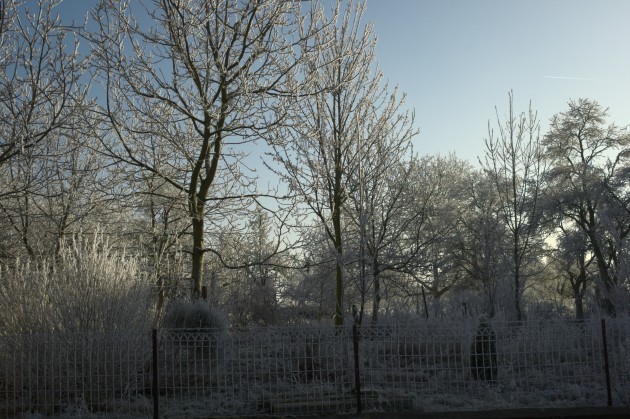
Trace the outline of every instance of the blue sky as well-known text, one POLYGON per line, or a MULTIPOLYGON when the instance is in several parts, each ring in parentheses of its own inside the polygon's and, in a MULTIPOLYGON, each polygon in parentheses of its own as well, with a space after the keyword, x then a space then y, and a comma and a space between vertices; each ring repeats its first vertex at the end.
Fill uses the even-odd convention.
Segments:
MULTIPOLYGON (((407 94, 408 106, 416 110, 416 122, 421 132, 415 141, 414 149, 421 154, 446 154, 452 151, 474 163, 483 153, 488 121, 494 118, 494 106, 498 107, 501 116, 507 111, 507 93, 513 89, 516 111, 526 111, 530 99, 544 130, 553 114, 566 110, 568 99, 591 98, 610 109, 610 120, 622 126, 630 122, 630 0, 367 0, 366 20, 372 21, 378 38, 377 59, 385 77, 407 94)), ((64 20, 78 18, 97 2, 91 0, 65 0, 59 11, 64 20)))
POLYGON ((377 50, 379 65, 386 77, 408 94, 408 105, 416 110, 417 124, 422 132, 415 142, 414 149, 423 154, 456 152, 458 156, 474 162, 483 153, 488 121, 494 118, 496 105, 501 116, 507 111, 507 92, 513 89, 516 111, 526 111, 530 99, 544 130, 553 114, 566 110, 568 99, 587 98, 597 100, 602 106, 610 108, 610 121, 626 126, 630 121, 630 0, 368 0, 366 18, 372 21, 379 40, 377 50))

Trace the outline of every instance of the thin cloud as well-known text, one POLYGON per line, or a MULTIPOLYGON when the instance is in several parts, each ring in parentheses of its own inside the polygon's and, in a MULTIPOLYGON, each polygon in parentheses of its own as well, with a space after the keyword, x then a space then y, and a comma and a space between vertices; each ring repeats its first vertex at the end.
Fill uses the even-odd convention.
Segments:
POLYGON ((569 80, 588 81, 607 82, 611 82, 612 80, 603 79, 589 78, 576 77, 560 76, 553 76, 545 75, 544 78, 556 79, 569 80))

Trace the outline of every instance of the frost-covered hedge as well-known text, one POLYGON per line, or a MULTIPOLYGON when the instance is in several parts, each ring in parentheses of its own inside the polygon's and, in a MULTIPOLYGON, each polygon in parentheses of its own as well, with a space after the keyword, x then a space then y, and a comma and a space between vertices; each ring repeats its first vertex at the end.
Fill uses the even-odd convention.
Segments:
POLYGON ((212 307, 204 299, 199 299, 193 302, 183 301, 175 301, 169 308, 166 316, 163 322, 163 327, 167 328, 184 329, 214 329, 221 332, 227 329, 227 318, 222 312, 212 307))
POLYGON ((29 261, 18 260, 13 267, 0 269, 0 333, 12 334, 49 332, 53 331, 78 332, 130 329, 149 329, 154 319, 154 309, 155 297, 149 279, 141 270, 139 260, 123 251, 115 251, 100 232, 90 235, 78 235, 65 243, 54 260, 29 261))
MULTIPOLYGON (((0 342, 3 346, 0 352, 0 385, 18 406, 34 413, 46 414, 75 412, 78 417, 96 411, 121 412, 119 404, 133 395, 145 391, 148 381, 145 368, 150 356, 150 329, 154 320, 155 295, 150 280, 142 271, 140 261, 122 251, 115 251, 100 232, 90 235, 78 235, 64 243, 55 260, 17 261, 14 266, 0 271, 0 342)), ((13 416, 11 410, 5 412, 0 411, 0 417, 13 416)))

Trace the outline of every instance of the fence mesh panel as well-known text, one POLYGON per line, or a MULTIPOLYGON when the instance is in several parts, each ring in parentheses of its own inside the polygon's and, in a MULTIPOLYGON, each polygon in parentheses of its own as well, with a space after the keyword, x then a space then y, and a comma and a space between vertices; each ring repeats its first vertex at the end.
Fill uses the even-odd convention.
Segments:
MULTIPOLYGON (((352 412, 357 409, 353 328, 309 327, 259 327, 237 331, 166 329, 157 331, 157 364, 153 366, 151 334, 134 332, 0 336, 0 417, 27 417, 31 414, 72 417, 153 417, 152 384, 153 368, 157 366, 158 380, 156 384, 160 417, 195 417, 274 414, 283 415, 352 412)), ((468 320, 456 323, 422 322, 412 325, 363 326, 357 328, 358 360, 362 407, 367 411, 397 411, 408 410, 441 411, 547 407, 606 406, 607 400, 606 379, 601 322, 597 321, 573 322, 481 323, 468 320)), ((613 406, 630 405, 630 321, 626 319, 606 320, 607 345, 613 406)))
POLYGON ((350 376, 351 355, 347 331, 337 332, 332 328, 312 328, 264 328, 218 335, 209 330, 202 333, 177 330, 164 330, 161 337, 160 387, 165 389, 168 397, 161 403, 167 413, 179 410, 182 400, 186 400, 190 414, 214 414, 307 413, 352 410, 352 405, 342 406, 349 401, 342 396, 351 391, 350 376))
POLYGON ((51 416, 58 415, 82 417, 91 414, 114 414, 118 417, 134 417, 150 414, 151 399, 144 396, 151 390, 149 355, 151 351, 150 334, 109 332, 72 334, 68 333, 36 334, 0 337, 0 417, 21 417, 31 413, 51 416))
POLYGON ((428 324, 415 328, 404 327, 396 329, 380 328, 367 330, 362 340, 364 390, 367 395, 371 394, 397 409, 408 408, 428 410, 454 410, 532 407, 590 406, 605 405, 606 400, 600 332, 597 323, 563 323, 521 325, 514 323, 492 323, 475 326, 470 324, 428 324))
POLYGON ((630 406, 630 322, 626 319, 613 319, 606 321, 608 336, 607 342, 609 357, 613 405, 619 405, 630 406))

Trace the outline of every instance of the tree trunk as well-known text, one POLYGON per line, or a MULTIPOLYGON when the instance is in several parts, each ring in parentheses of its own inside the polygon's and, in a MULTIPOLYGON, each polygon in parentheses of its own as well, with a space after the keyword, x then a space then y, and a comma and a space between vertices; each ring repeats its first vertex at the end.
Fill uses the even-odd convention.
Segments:
POLYGON ((422 291, 423 304, 424 302, 425 319, 427 319, 428 321, 429 315, 428 305, 427 303, 425 289, 424 285, 423 284, 421 289, 422 291))
POLYGON ((576 319, 578 320, 582 320, 585 318, 584 317, 583 297, 582 293, 578 293, 575 297, 575 303, 576 319))
MULTIPOLYGON (((520 242, 519 238, 520 230, 518 227, 514 229, 514 243, 513 252, 514 274, 514 299, 516 314, 516 319, 519 323, 523 321, 520 301, 521 280, 520 275, 520 265, 519 254, 520 242)), ((518 221, 514 219, 515 224, 516 226, 518 221)), ((516 203, 516 197, 514 197, 515 201, 516 203)), ((516 210, 516 204, 515 207, 516 210)))
POLYGON ((517 322, 521 322, 523 319, 522 312, 520 304, 520 291, 521 287, 520 268, 517 263, 514 272, 514 298, 516 314, 516 318, 517 322))
POLYGON ((616 317, 616 309, 610 297, 614 283, 609 273, 607 264, 598 242, 597 238, 594 233, 589 230, 587 233, 592 245, 592 249, 597 265, 600 278, 597 286, 600 290, 599 298, 598 298, 600 306, 605 310, 606 314, 612 317, 616 317))
MULTIPOLYGON (((342 270, 341 261, 337 259, 336 268, 336 283, 335 306, 335 326, 343 326, 343 291, 342 270)), ((338 252, 337 256, 338 258, 342 255, 338 252)))
POLYGON ((580 321, 584 319, 584 306, 583 304, 584 294, 586 290, 587 278, 587 272, 586 268, 587 266, 583 258, 578 261, 580 271, 577 277, 569 272, 569 278, 573 292, 574 301, 575 307, 575 315, 577 320, 580 321))
POLYGON ((378 320, 378 312, 380 308, 380 303, 381 299, 380 292, 380 268, 377 260, 374 258, 373 267, 373 284, 374 286, 373 303, 371 319, 372 323, 376 324, 378 320))
POLYGON ((193 300, 200 298, 202 294, 203 278, 203 240, 204 230, 203 207, 198 205, 197 208, 197 214, 192 216, 193 238, 192 261, 191 277, 193 285, 192 296, 193 300))
POLYGON ((337 198, 334 203, 335 207, 333 210, 332 218, 335 238, 336 264, 336 278, 335 287, 336 291, 335 296, 335 326, 343 326, 343 280, 342 259, 343 253, 341 223, 341 213, 340 209, 341 205, 337 198))

